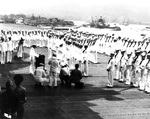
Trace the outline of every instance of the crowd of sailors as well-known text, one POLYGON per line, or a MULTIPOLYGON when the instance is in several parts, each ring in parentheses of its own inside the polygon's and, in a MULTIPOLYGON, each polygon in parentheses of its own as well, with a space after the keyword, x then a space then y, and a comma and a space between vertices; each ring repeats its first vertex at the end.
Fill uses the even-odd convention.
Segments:
MULTIPOLYGON (((97 34, 86 32, 75 30, 71 30, 63 32, 52 30, 35 30, 1 30, 0 35, 0 63, 3 64, 7 63, 11 63, 13 58, 13 50, 17 50, 17 58, 23 58, 23 53, 24 47, 31 48, 30 53, 30 60, 32 60, 32 57, 36 55, 34 51, 34 46, 39 47, 44 47, 48 49, 48 60, 52 57, 54 51, 57 55, 57 59, 62 62, 67 62, 69 66, 73 68, 78 62, 79 68, 85 76, 88 76, 88 62, 98 63, 98 59, 97 54, 98 53, 104 54, 110 57, 107 68, 108 74, 108 87, 114 87, 114 80, 117 80, 121 82, 125 82, 125 84, 133 86, 150 93, 150 61, 149 63, 150 57, 150 38, 145 35, 141 35, 141 39, 131 39, 128 37, 116 36, 118 35, 107 33, 97 34), (69 63, 68 61, 69 58, 69 63)), ((31 62, 29 73, 34 73, 35 69, 31 62)))
POLYGON ((116 40, 115 38, 112 42, 113 36, 109 36, 105 41, 105 45, 103 44, 101 44, 101 46, 103 50, 100 51, 104 52, 110 55, 110 57, 107 68, 108 74, 108 83, 107 87, 113 87, 114 85, 114 80, 116 80, 120 82, 124 82, 126 85, 130 85, 139 89, 140 90, 147 92, 145 93, 150 93, 150 42, 150 38, 145 36, 142 36, 140 41, 136 41, 136 39, 123 38, 119 37, 116 40))

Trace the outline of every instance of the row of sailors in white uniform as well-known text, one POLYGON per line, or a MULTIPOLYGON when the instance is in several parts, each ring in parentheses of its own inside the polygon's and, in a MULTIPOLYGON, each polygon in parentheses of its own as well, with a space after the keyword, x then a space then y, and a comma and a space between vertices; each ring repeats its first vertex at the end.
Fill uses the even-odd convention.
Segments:
MULTIPOLYGON (((90 35, 85 33, 81 34, 83 33, 75 32, 76 33, 72 32, 74 33, 69 33, 69 35, 67 34, 65 35, 65 39, 71 42, 74 42, 74 38, 75 39, 75 43, 76 42, 83 46, 81 49, 77 47, 75 49, 78 49, 76 50, 80 52, 79 53, 79 56, 77 53, 78 53, 78 52, 74 51, 74 48, 73 50, 71 51, 76 52, 72 54, 74 55, 76 54, 78 55, 74 56, 78 59, 81 59, 83 55, 80 55, 81 54, 83 54, 82 52, 83 52, 86 46, 87 46, 86 52, 84 54, 85 54, 87 54, 88 60, 94 63, 97 63, 98 61, 97 53, 99 50, 99 45, 98 47, 99 42, 102 37, 97 35, 91 34, 90 35)), ((72 46, 71 44, 70 46, 72 46)))
POLYGON ((27 47, 32 47, 30 46, 35 45, 41 47, 47 47, 47 43, 49 38, 48 39, 47 34, 41 34, 39 33, 35 34, 31 32, 30 34, 24 34, 24 35, 20 33, 15 32, 14 34, 4 34, 1 36, 5 39, 9 38, 7 37, 11 37, 11 38, 14 43, 14 47, 16 48, 20 39, 23 38, 24 40, 24 46, 27 47))
MULTIPOLYGON (((49 41, 50 41, 48 36, 47 35, 46 31, 45 34, 41 31, 40 33, 36 33, 35 35, 35 33, 31 31, 30 34, 24 34, 26 33, 22 34, 23 33, 19 32, 14 31, 16 32, 10 31, 8 32, 3 30, 3 33, 1 30, 0 37, 1 35, 0 40, 0 60, 1 64, 4 64, 8 62, 12 62, 12 52, 17 49, 19 52, 18 48, 20 40, 23 39, 23 47, 32 47, 30 46, 35 45, 39 47, 49 47, 49 41)), ((54 36, 50 39, 53 39, 53 41, 58 37, 54 36)), ((16 53, 19 54, 21 53, 16 53)))
POLYGON ((13 42, 11 39, 11 37, 10 37, 6 39, 5 40, 2 36, 1 38, 0 47, 0 60, 1 64, 5 64, 5 62, 12 62, 12 54, 13 50, 17 48, 18 44, 16 46, 15 43, 17 42, 13 42))
POLYGON ((108 80, 109 84, 106 86, 113 87, 113 80, 115 79, 122 82, 125 82, 125 84, 134 86, 139 88, 139 90, 142 90, 146 92, 150 93, 150 52, 147 53, 146 51, 140 52, 142 51, 133 51, 129 53, 125 51, 118 50, 113 54, 111 54, 111 58, 110 59, 107 67, 108 75, 108 80))
MULTIPOLYGON (((4 64, 8 62, 12 62, 12 52, 18 48, 18 45, 21 39, 21 38, 25 37, 20 33, 16 32, 11 33, 13 32, 8 32, 3 30, 2 32, 1 30, 0 37, 1 35, 0 40, 0 60, 1 64, 4 64)), ((27 41, 23 44, 26 46, 30 46, 27 44, 29 44, 28 39, 24 40, 27 41)))
POLYGON ((113 52, 117 49, 121 49, 126 50, 127 48, 130 52, 131 51, 138 48, 139 47, 141 47, 142 51, 143 50, 149 51, 150 46, 149 39, 147 38, 142 38, 142 36, 140 41, 136 41, 136 38, 135 40, 127 38, 123 38, 119 37, 114 38, 114 35, 110 36, 106 35, 105 34, 99 43, 99 52, 101 53, 105 53, 107 55, 111 55, 109 54, 113 52))
MULTIPOLYGON (((54 43, 54 42, 59 44, 59 40, 60 40, 58 37, 57 38, 53 32, 53 35, 50 39, 47 34, 48 32, 43 33, 41 32, 37 32, 35 33, 31 31, 32 32, 23 32, 23 35, 22 32, 10 32, 2 34, 2 39, 3 37, 5 42, 1 42, 0 45, 1 52, 4 52, 5 55, 5 52, 10 51, 11 51, 15 50, 18 46, 18 44, 21 38, 25 40, 24 41, 23 46, 28 47, 32 47, 30 46, 35 45, 41 47, 48 47, 48 48, 52 46, 50 45, 54 43), (11 38, 11 40, 6 40, 9 38, 11 38)), ((96 62, 96 60, 95 56, 92 55, 92 53, 90 53, 91 57, 90 56, 91 60, 91 61, 96 62)), ((93 47, 91 48, 87 48, 92 50, 89 51, 95 50, 93 49, 97 49, 93 47)), ((74 57, 79 58, 80 58, 80 55, 78 55, 74 57)), ((2 61, 0 62, 3 64, 6 62, 2 61)), ((11 60, 8 60, 8 62, 11 62, 11 60)), ((80 52, 79 54, 81 54, 80 52)))
MULTIPOLYGON (((48 58, 49 60, 52 56, 53 51, 55 51, 57 55, 57 59, 62 60, 62 59, 64 60, 71 59, 71 63, 72 62, 70 65, 74 67, 74 62, 78 62, 81 61, 83 63, 86 59, 87 61, 87 52, 83 53, 83 50, 78 47, 74 46, 76 45, 70 44, 71 45, 65 43, 64 39, 59 39, 58 37, 52 36, 54 37, 50 37, 47 44, 48 52, 48 58)), ((33 65, 30 65, 30 73, 33 73, 35 69, 34 66, 34 62, 33 65)), ((31 48, 30 55, 30 60, 32 56, 33 57, 38 55, 34 55, 36 54, 32 52, 33 50, 33 48, 31 48)), ((37 46, 36 43, 35 46, 37 46)), ((87 72, 86 75, 88 74, 87 72)), ((86 64, 88 64, 87 62, 86 64)))

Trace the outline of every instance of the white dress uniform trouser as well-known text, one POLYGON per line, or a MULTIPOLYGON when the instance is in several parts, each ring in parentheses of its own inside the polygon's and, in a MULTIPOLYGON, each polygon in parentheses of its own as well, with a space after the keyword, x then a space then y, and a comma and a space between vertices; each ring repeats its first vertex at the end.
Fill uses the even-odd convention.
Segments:
POLYGON ((32 60, 29 67, 29 73, 34 74, 35 68, 35 58, 32 58, 32 60))
POLYGON ((44 77, 39 77, 35 76, 35 81, 38 82, 39 82, 43 85, 48 84, 49 81, 48 78, 44 77))
POLYGON ((57 73, 55 72, 51 72, 50 70, 49 81, 49 86, 52 86, 54 83, 54 86, 57 86, 57 73))
POLYGON ((147 78, 145 86, 145 91, 149 93, 150 93, 150 68, 146 69, 148 70, 147 74, 147 78))

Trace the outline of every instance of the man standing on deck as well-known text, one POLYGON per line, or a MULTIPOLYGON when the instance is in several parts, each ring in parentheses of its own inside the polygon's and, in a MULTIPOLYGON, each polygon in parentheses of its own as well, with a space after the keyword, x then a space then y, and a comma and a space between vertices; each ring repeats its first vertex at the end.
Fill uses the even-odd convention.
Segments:
POLYGON ((108 74, 108 82, 107 87, 109 88, 113 88, 113 81, 115 77, 114 73, 115 75, 115 56, 114 55, 116 54, 112 53, 110 55, 110 59, 109 59, 107 68, 108 74))
POLYGON ((13 45, 11 37, 8 37, 7 46, 7 61, 8 63, 12 62, 12 57, 13 45))
POLYGON ((54 87, 57 87, 57 76, 59 65, 59 63, 57 59, 56 60, 56 56, 57 56, 55 52, 53 50, 53 54, 52 57, 49 61, 48 63, 50 66, 49 79, 50 79, 49 84, 50 88, 53 84, 54 81, 54 87))
POLYGON ((39 56, 35 51, 36 46, 34 44, 30 50, 30 58, 29 56, 31 64, 30 65, 29 73, 34 74, 35 68, 35 57, 39 57, 39 56))
POLYGON ((6 47, 7 45, 4 38, 2 36, 1 38, 1 42, 2 40, 1 45, 1 64, 5 64, 6 54, 7 48, 6 47))

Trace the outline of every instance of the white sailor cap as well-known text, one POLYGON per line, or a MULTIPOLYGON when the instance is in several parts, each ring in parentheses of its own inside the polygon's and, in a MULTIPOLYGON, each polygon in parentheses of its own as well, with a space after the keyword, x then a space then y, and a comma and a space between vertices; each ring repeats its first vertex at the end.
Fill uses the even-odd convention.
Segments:
POLYGON ((132 52, 132 50, 130 49, 128 49, 126 50, 127 54, 131 54, 132 52))
POLYGON ((61 67, 65 66, 67 63, 66 64, 63 60, 60 64, 61 67))
POLYGON ((44 66, 44 64, 42 63, 39 64, 40 66, 44 66))
POLYGON ((144 56, 147 54, 146 50, 145 52, 144 50, 141 55, 144 56))

